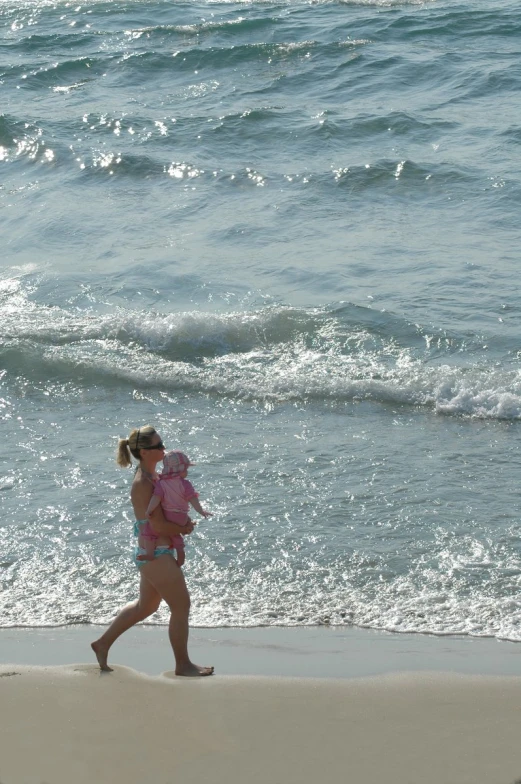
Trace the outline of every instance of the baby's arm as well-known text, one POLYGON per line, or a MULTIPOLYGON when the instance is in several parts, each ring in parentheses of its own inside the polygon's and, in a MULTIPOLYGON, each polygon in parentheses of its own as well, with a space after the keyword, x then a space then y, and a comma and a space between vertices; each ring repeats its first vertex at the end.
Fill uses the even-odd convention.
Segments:
POLYGON ((161 500, 158 495, 153 494, 151 498, 146 511, 146 515, 147 519, 151 516, 153 512, 160 504, 161 500))
POLYGON ((202 508, 197 496, 193 496, 189 501, 190 505, 201 515, 206 518, 212 516, 212 513, 207 511, 202 508))
MULTIPOLYGON (((151 524, 151 518, 154 512, 159 509, 162 513, 161 502, 161 494, 159 484, 157 482, 154 493, 150 499, 146 512, 147 523, 146 526, 155 537, 154 550, 156 546, 169 546, 171 542, 170 535, 166 536, 164 534, 156 534, 151 524)), ((148 558, 149 552, 147 549, 147 560, 153 560, 154 549, 152 552, 152 558, 148 558)))
POLYGON ((203 509, 200 504, 198 498, 198 494, 195 490, 192 484, 186 479, 182 479, 182 483, 184 490, 184 497, 187 502, 201 515, 206 518, 213 514, 203 509))

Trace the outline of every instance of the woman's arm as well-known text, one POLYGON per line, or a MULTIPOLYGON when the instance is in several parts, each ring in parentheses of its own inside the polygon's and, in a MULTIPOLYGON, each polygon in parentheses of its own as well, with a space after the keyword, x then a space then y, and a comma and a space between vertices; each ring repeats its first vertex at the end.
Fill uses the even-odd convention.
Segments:
POLYGON ((159 536, 166 536, 190 534, 194 530, 195 523, 189 519, 185 525, 181 526, 166 520, 165 519, 160 505, 150 516, 148 519, 151 526, 155 533, 159 536))
MULTIPOLYGON (((153 494, 153 485, 149 480, 143 479, 136 479, 133 483, 131 491, 131 499, 136 519, 141 520, 145 519, 147 508, 153 494)), ((193 531, 194 523, 190 521, 185 526, 179 526, 165 520, 161 507, 159 505, 150 516, 149 521, 152 528, 158 536, 170 536, 178 534, 187 534, 193 531)))

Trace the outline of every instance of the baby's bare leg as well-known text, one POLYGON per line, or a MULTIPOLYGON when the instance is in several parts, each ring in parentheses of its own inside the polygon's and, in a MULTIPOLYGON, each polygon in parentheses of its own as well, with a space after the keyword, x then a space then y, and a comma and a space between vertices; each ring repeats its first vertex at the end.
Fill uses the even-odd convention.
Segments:
POLYGON ((156 543, 155 540, 140 535, 138 538, 138 544, 139 548, 145 550, 145 554, 141 554, 137 556, 137 560, 142 561, 150 561, 154 560, 155 547, 156 543))

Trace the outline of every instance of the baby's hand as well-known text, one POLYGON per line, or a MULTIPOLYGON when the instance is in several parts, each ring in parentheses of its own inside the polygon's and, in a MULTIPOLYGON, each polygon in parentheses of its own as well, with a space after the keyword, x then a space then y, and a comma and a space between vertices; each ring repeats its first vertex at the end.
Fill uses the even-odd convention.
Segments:
POLYGON ((203 509, 201 513, 204 518, 207 518, 213 516, 213 512, 212 514, 211 512, 204 510, 203 509))

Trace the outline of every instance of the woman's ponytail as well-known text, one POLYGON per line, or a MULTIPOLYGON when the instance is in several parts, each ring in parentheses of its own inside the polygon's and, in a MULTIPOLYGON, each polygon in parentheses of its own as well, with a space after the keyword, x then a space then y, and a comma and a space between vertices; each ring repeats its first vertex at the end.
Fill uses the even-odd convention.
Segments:
POLYGON ((129 447, 129 439, 120 439, 118 445, 118 449, 116 459, 117 464, 122 467, 127 467, 131 465, 131 455, 129 447))

